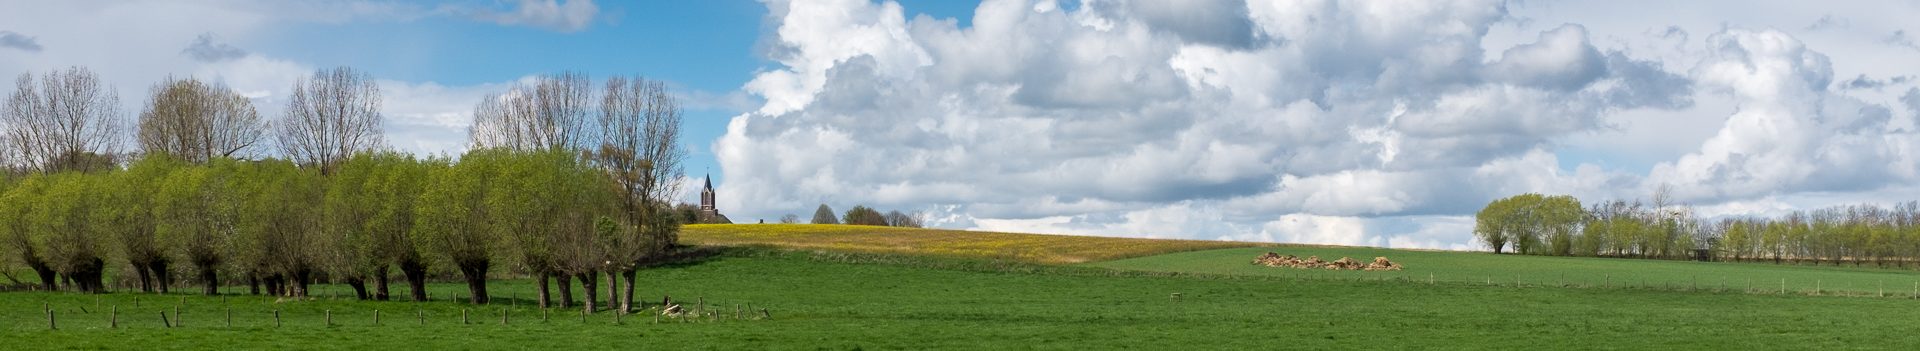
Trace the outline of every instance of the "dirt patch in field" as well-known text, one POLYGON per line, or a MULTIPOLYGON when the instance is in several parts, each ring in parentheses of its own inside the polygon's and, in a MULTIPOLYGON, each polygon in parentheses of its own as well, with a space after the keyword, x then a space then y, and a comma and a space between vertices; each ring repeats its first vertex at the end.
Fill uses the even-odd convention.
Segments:
POLYGON ((1378 271, 1400 270, 1404 267, 1384 257, 1375 257, 1372 262, 1364 262, 1348 257, 1343 257, 1331 262, 1324 261, 1317 256, 1310 256, 1303 259, 1293 255, 1283 255, 1271 251, 1252 260, 1253 264, 1271 267, 1281 267, 1305 269, 1350 270, 1378 271))

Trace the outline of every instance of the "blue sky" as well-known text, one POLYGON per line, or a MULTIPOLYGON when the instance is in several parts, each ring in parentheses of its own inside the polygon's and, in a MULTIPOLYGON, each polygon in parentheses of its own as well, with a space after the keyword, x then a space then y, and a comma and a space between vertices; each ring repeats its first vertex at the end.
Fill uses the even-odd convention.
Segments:
POLYGON ((722 211, 742 222, 858 205, 922 213, 930 225, 952 228, 1078 234, 1471 249, 1471 213, 1493 198, 1528 192, 1571 194, 1587 201, 1644 199, 1662 185, 1699 217, 1762 216, 1837 204, 1894 202, 1920 198, 1920 68, 1920 1, 1698 1, 1688 2, 1228 0, 1161 1, 933 0, 596 1, 546 0, 260 2, 232 0, 178 2, 0 0, 0 77, 86 65, 115 87, 131 119, 151 84, 173 75, 215 80, 252 98, 264 116, 277 117, 290 83, 318 68, 346 65, 368 71, 382 84, 391 147, 424 154, 461 152, 474 103, 535 74, 581 70, 596 77, 637 74, 673 83, 685 106, 689 178, 713 173, 722 211))

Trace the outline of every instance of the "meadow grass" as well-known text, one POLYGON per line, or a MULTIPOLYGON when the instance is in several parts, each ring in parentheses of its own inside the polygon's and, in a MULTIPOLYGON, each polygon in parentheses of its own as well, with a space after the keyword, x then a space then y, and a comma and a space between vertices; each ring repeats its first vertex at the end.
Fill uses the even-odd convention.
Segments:
POLYGON ((1186 252, 1091 263, 1087 266, 1129 270, 1336 279, 1398 279, 1425 283, 1429 278, 1442 282, 1493 284, 1559 285, 1713 290, 1779 294, 1783 288, 1790 294, 1808 294, 1912 297, 1920 286, 1920 273, 1911 269, 1821 265, 1778 264, 1751 262, 1705 262, 1611 258, 1526 256, 1509 254, 1346 247, 1283 246, 1264 248, 1239 248, 1186 252), (1398 271, 1335 271, 1268 267, 1250 264, 1255 257, 1270 251, 1302 257, 1317 256, 1328 262, 1347 256, 1369 263, 1375 257, 1386 257, 1406 268, 1398 271))
MULTIPOLYGON (((1107 270, 1087 267, 1022 268, 1021 264, 966 264, 959 259, 743 250, 695 264, 642 271, 642 298, 671 294, 684 303, 701 296, 711 305, 768 307, 772 319, 655 323, 647 315, 631 316, 617 326, 604 311, 580 322, 577 312, 556 312, 545 322, 523 302, 505 326, 498 322, 499 306, 472 306, 451 302, 366 302, 337 299, 290 301, 248 296, 212 297, 138 294, 0 293, 0 325, 10 349, 354 349, 362 348, 471 349, 1261 349, 1803 349, 1820 348, 1915 349, 1920 341, 1906 333, 1920 325, 1904 311, 1917 305, 1910 300, 1733 294, 1650 290, 1487 287, 1467 284, 1434 286, 1378 281, 1305 280, 1262 276, 1088 274, 1107 270), (167 330, 158 319, 184 299, 185 326, 167 330), (60 330, 48 330, 41 309, 43 301, 58 311, 60 330), (107 307, 120 306, 121 328, 107 329, 107 307), (228 307, 234 311, 234 327, 225 327, 222 316, 228 307), (282 326, 273 327, 270 310, 282 310, 282 326), (371 325, 371 310, 382 309, 382 325, 371 325), (461 309, 469 309, 472 325, 458 322, 461 309), (323 325, 326 310, 333 311, 334 326, 323 325), (414 319, 416 309, 428 315, 424 326, 414 319)), ((497 296, 531 292, 526 281, 497 281, 497 296)), ((457 284, 434 284, 435 296, 445 297, 460 289, 457 284)))
POLYGON ((1264 246, 1256 243, 1189 240, 1166 240, 1009 233, 868 226, 793 224, 738 224, 734 225, 686 225, 680 239, 690 244, 727 246, 764 245, 800 249, 816 249, 852 252, 913 254, 951 257, 997 259, 1039 263, 1064 264, 1100 261, 1177 252, 1236 247, 1264 246))

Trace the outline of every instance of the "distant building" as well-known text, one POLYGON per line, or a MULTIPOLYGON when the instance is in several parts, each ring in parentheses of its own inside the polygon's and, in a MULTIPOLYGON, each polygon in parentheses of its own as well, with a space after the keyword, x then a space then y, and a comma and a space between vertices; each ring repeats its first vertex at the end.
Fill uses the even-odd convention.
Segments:
POLYGON ((715 204, 716 196, 711 180, 710 174, 705 177, 705 183, 701 195, 699 209, 695 223, 706 224, 731 224, 732 222, 724 215, 719 212, 715 204))

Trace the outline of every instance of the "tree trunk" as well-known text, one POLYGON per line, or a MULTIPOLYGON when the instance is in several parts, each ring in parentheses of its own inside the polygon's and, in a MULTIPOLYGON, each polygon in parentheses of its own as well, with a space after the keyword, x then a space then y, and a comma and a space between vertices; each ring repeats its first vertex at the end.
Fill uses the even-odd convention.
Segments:
POLYGON ((460 268, 470 290, 470 303, 477 305, 485 304, 488 302, 487 283, 486 276, 489 264, 485 262, 463 264, 460 268))
POLYGON ((292 297, 310 297, 310 288, 312 281, 312 273, 310 270, 302 269, 294 272, 292 279, 292 290, 291 288, 292 297))
POLYGON ((583 290, 583 306, 586 312, 590 313, 595 312, 598 298, 598 272, 588 271, 579 275, 583 290))
POLYGON ((409 285, 410 294, 414 301, 425 302, 428 297, 425 290, 425 266, 419 262, 413 261, 403 261, 400 266, 403 274, 409 285))
POLYGON ((382 266, 375 269, 374 276, 375 282, 374 299, 381 301, 385 301, 389 300, 389 290, 388 267, 382 266))
POLYGON ((537 294, 537 304, 541 309, 550 308, 551 303, 549 287, 550 285, 550 275, 544 272, 536 272, 538 289, 537 294))
POLYGON ((572 277, 567 274, 555 274, 558 280, 559 300, 559 308, 566 309, 571 308, 573 299, 571 286, 572 282, 572 277))
POLYGON ((249 295, 261 295, 260 283, 260 279, 257 275, 249 274, 247 278, 248 283, 249 287, 249 295))
POLYGON ((29 265, 39 277, 41 281, 43 290, 48 291, 54 291, 56 288, 57 277, 55 272, 50 267, 43 263, 30 263, 29 265))
MULTIPOLYGON (((610 270, 606 272, 607 280, 606 302, 605 307, 609 309, 619 308, 619 296, 618 292, 619 282, 619 272, 614 270, 610 270)), ((615 310, 615 313, 625 313, 625 309, 615 310)))
POLYGON ((149 263, 149 268, 153 270, 153 274, 156 279, 157 290, 162 294, 170 293, 170 286, 172 279, 170 272, 170 265, 168 261, 163 259, 149 263))
POLYGON ((357 300, 364 301, 369 300, 371 296, 368 291, 365 279, 356 277, 347 279, 346 282, 355 292, 357 300))
POLYGON ((154 292, 152 284, 151 270, 144 265, 136 264, 134 268, 137 276, 139 286, 142 293, 150 293, 154 292))
POLYGON ((632 311, 635 291, 635 280, 637 268, 628 268, 623 272, 624 276, 624 287, 620 305, 623 311, 632 311))
POLYGON ((209 296, 218 295, 218 289, 219 285, 216 268, 212 266, 208 265, 199 267, 200 273, 200 277, 204 285, 204 294, 209 296))

